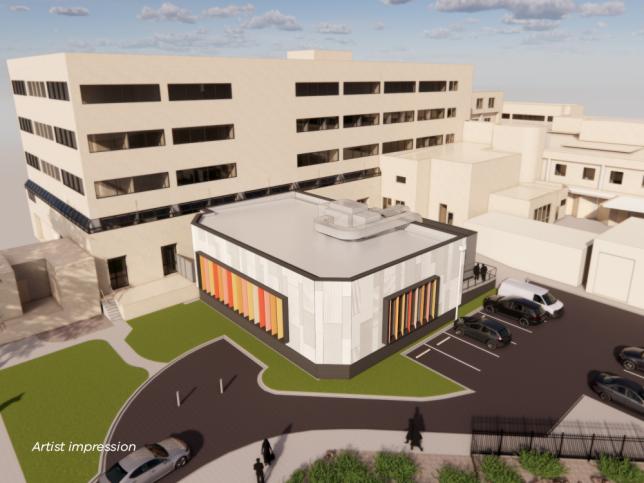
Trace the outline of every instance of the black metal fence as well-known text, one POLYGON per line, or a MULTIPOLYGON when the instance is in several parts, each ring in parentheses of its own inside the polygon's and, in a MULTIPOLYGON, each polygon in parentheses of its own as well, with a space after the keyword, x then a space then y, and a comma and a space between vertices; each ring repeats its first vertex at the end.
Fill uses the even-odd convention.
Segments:
POLYGON ((475 277, 473 270, 471 269, 464 272, 463 291, 467 291, 483 284, 485 284, 496 279, 497 269, 495 266, 486 265, 487 269, 486 271, 485 278, 479 273, 479 277, 475 277))
POLYGON ((552 421, 538 420, 478 419, 474 418, 473 425, 471 449, 471 454, 517 455, 523 450, 536 450, 550 453, 561 458, 596 459, 603 455, 618 457, 627 457, 634 461, 644 461, 644 437, 622 435, 557 433, 549 432, 557 424, 552 421))

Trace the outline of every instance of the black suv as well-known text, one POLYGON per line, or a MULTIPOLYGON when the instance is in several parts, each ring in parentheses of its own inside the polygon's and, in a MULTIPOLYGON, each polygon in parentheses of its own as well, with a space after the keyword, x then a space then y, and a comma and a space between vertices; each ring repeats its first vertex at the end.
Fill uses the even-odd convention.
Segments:
POLYGON ((485 310, 491 313, 497 312, 518 320, 519 324, 524 327, 540 324, 547 320, 547 312, 539 305, 534 302, 514 296, 504 296, 494 295, 484 299, 483 305, 485 310))
POLYGON ((640 347, 625 347, 620 350, 617 356, 618 359, 625 369, 633 371, 633 370, 637 370, 644 371, 644 348, 640 347))
POLYGON ((484 343, 489 349, 493 350, 500 346, 505 346, 511 343, 512 338, 511 334, 504 325, 494 320, 492 320, 480 314, 471 316, 461 317, 454 322, 454 330, 457 335, 464 335, 484 343))

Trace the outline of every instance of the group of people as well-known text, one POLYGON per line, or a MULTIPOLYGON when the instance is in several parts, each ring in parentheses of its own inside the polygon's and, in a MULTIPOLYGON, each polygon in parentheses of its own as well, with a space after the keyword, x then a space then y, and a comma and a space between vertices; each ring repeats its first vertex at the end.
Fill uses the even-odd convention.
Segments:
POLYGON ((476 283, 480 277, 482 281, 486 281, 487 277, 488 268, 485 264, 481 263, 480 264, 477 262, 474 267, 473 270, 474 278, 476 283))
POLYGON ((257 479, 257 483, 265 483, 264 466, 270 466, 275 459, 275 454, 267 438, 262 441, 261 452, 263 459, 263 464, 260 460, 260 458, 256 458, 256 461, 253 466, 257 479))

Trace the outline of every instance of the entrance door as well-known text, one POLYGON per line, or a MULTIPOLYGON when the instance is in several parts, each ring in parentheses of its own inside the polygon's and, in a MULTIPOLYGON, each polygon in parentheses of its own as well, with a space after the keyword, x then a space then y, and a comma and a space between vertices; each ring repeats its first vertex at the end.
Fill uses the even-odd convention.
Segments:
POLYGON ((443 223, 447 223, 447 219, 448 213, 446 204, 440 204, 439 211, 439 222, 443 223))

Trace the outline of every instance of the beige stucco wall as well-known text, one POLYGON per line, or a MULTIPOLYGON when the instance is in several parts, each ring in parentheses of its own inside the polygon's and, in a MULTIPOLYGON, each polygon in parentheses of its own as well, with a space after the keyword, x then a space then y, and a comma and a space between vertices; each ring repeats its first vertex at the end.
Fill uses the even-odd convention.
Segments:
POLYGON ((0 322, 22 315, 22 305, 20 299, 16 278, 13 270, 8 260, 0 253, 0 322))

